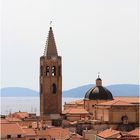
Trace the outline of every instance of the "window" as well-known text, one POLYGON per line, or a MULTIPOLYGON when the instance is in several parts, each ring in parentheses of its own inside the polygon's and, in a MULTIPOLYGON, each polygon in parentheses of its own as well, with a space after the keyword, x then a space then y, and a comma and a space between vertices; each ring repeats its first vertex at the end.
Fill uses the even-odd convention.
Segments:
POLYGON ((21 138, 21 135, 17 135, 17 138, 21 138))
POLYGON ((58 66, 58 75, 61 76, 61 66, 58 66))
POLYGON ((56 67, 54 65, 52 68, 52 76, 55 76, 56 74, 56 67))
POLYGON ((55 94, 57 91, 56 83, 55 85, 53 82, 52 88, 52 92, 55 94))
POLYGON ((49 66, 46 66, 46 76, 49 76, 49 66))
POLYGON ((39 140, 46 140, 46 138, 39 138, 39 140))
POLYGON ((28 139, 31 140, 36 140, 34 138, 30 138, 32 139, 28 139))
POLYGON ((58 127, 59 125, 59 128, 62 124, 62 120, 60 119, 52 119, 52 125, 58 127))
POLYGON ((11 135, 7 135, 7 139, 11 138, 11 135))
POLYGON ((40 74, 42 77, 43 73, 43 66, 41 66, 40 69, 40 74))
POLYGON ((51 140, 55 140, 55 138, 51 138, 51 140))

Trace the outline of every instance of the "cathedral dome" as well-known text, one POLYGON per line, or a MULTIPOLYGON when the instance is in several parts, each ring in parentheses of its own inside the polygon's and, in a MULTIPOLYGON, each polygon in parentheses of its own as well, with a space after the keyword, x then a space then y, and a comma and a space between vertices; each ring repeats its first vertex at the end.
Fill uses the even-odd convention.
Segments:
POLYGON ((109 90, 102 86, 102 82, 101 78, 98 77, 96 80, 96 86, 91 88, 91 89, 88 90, 85 95, 85 100, 113 100, 113 98, 112 94, 109 90))

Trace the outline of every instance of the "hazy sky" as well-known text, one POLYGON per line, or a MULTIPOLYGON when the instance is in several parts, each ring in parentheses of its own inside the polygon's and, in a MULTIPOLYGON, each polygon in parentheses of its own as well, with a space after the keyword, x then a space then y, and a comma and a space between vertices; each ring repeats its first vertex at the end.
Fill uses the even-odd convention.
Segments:
POLYGON ((62 56, 63 68, 63 90, 68 89, 86 84, 94 84, 99 71, 104 85, 119 84, 138 84, 138 7, 138 0, 3 0, 2 3, 2 58, 2 68, 1 75, 2 87, 24 87, 39 90, 39 60, 44 51, 46 39, 48 34, 50 20, 53 20, 53 27, 58 53, 62 56))

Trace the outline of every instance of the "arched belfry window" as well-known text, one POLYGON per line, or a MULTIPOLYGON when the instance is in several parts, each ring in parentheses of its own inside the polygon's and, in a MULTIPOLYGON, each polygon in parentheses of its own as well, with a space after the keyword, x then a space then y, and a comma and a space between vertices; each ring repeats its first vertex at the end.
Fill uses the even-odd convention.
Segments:
POLYGON ((52 93, 56 94, 55 93, 57 92, 57 88, 55 83, 53 83, 52 86, 52 93))
POLYGON ((54 65, 52 68, 52 76, 55 76, 56 74, 56 67, 54 65))
POLYGON ((42 77, 43 73, 43 66, 41 66, 40 69, 40 74, 42 77))
POLYGON ((46 76, 49 76, 49 66, 46 66, 46 76))

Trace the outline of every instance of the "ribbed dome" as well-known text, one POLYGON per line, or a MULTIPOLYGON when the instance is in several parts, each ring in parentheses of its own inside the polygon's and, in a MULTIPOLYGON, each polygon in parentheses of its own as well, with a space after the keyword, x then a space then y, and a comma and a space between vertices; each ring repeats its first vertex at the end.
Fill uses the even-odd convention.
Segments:
POLYGON ((85 101, 86 99, 93 100, 113 100, 113 98, 112 94, 109 90, 102 86, 98 86, 94 87, 87 91, 85 95, 85 101))

